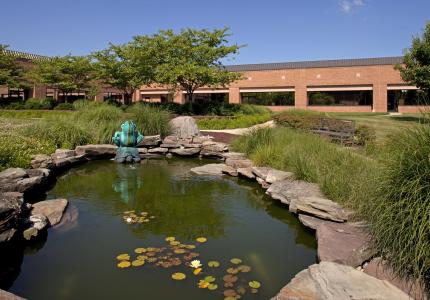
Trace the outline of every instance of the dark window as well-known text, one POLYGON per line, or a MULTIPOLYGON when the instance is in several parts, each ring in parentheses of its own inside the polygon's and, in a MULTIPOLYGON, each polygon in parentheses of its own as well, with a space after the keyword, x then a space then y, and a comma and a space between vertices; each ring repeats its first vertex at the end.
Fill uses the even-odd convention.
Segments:
POLYGON ((429 92, 427 92, 420 90, 390 90, 389 89, 388 94, 389 103, 393 103, 394 106, 399 105, 429 105, 430 103, 430 97, 429 92))
POLYGON ((322 106, 357 106, 361 105, 365 106, 372 105, 373 94, 372 91, 366 91, 327 91, 321 92, 317 91, 313 92, 308 92, 308 99, 309 105, 322 106))
POLYGON ((195 94, 194 95, 194 101, 197 102, 201 103, 206 102, 229 103, 229 97, 228 93, 197 93, 195 94))
POLYGON ((295 102, 294 101, 294 92, 245 92, 241 94, 241 103, 246 104, 262 105, 269 106, 293 106, 295 102))

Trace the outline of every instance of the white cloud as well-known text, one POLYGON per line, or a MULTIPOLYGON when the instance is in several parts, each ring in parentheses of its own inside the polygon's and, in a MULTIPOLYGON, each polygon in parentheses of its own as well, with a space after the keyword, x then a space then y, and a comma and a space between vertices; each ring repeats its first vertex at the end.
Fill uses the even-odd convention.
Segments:
POLYGON ((339 2, 339 4, 340 10, 344 13, 351 13, 355 8, 360 7, 365 5, 365 4, 363 0, 343 0, 339 2))

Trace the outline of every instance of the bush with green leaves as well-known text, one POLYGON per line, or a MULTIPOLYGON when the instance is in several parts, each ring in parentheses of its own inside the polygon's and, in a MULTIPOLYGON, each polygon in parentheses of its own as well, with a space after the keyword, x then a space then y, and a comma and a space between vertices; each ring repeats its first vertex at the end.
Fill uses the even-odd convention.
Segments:
POLYGON ((69 103, 62 103, 58 104, 58 105, 54 107, 54 110, 74 110, 74 108, 73 104, 69 103))
POLYGON ((372 235, 375 249, 385 258, 389 261, 398 275, 422 280, 426 285, 428 291, 430 291, 430 124, 425 124, 402 130, 390 137, 384 149, 386 154, 383 158, 382 171, 379 177, 375 178, 376 192, 367 202, 367 206, 363 207, 362 214, 367 217, 370 225, 369 229, 372 235))
POLYGON ((14 133, 9 133, 0 135, 0 171, 7 168, 13 167, 17 167, 26 168, 30 167, 31 156, 37 154, 50 154, 55 151, 55 145, 45 140, 41 140, 36 137, 30 137, 24 136, 20 134, 14 133))
POLYGON ((55 103, 54 100, 50 99, 42 99, 32 98, 27 100, 26 100, 24 105, 24 109, 32 109, 49 110, 53 108, 55 103))

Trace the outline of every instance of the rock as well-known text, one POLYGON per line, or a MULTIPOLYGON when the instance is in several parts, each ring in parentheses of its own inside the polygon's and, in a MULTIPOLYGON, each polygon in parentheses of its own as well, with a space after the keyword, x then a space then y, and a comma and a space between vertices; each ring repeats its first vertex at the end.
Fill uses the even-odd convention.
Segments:
POLYGON ((44 215, 38 214, 32 214, 29 219, 30 227, 24 230, 23 232, 23 236, 26 240, 30 240, 38 236, 40 231, 44 230, 47 227, 48 223, 48 219, 44 215))
POLYGON ((200 136, 200 132, 194 118, 187 116, 181 116, 173 119, 169 122, 173 135, 177 136, 179 138, 192 138, 196 136, 200 136))
POLYGON ((167 136, 163 139, 162 143, 165 144, 175 144, 179 142, 179 138, 177 136, 173 135, 168 135, 170 136, 167 136))
POLYGON ((167 153, 166 156, 166 158, 172 158, 173 156, 173 154, 171 153, 167 153))
POLYGON ((193 156, 198 154, 199 152, 200 154, 200 148, 178 148, 174 149, 170 149, 170 152, 177 155, 182 156, 193 156))
POLYGON ((266 193, 274 199, 279 200, 285 204, 290 204, 291 200, 296 200, 301 197, 309 197, 314 196, 323 198, 324 196, 319 187, 315 184, 297 180, 285 180, 281 181, 278 181, 272 184, 266 193))
POLYGON ((224 152, 226 153, 222 153, 223 158, 227 159, 227 158, 243 160, 246 159, 246 155, 244 153, 236 152, 224 152))
POLYGON ((141 143, 137 146, 139 147, 152 146, 157 146, 161 144, 162 143, 160 135, 157 135, 153 136, 145 136, 141 143))
POLYGON ((32 170, 27 173, 24 169, 18 168, 11 168, 0 172, 0 192, 19 192, 24 193, 34 191, 42 186, 46 181, 46 177, 41 170, 37 171, 32 170), (31 177, 29 177, 29 172, 31 175, 31 177))
POLYGON ((45 169, 49 169, 53 167, 53 162, 51 156, 43 154, 36 154, 38 155, 33 155, 31 159, 31 167, 34 169, 42 168, 45 169))
POLYGON ((35 177, 24 178, 17 181, 15 186, 14 187, 11 191, 15 191, 23 193, 38 189, 40 187, 45 183, 45 179, 47 179, 43 176, 33 176, 35 177))
POLYGON ((385 281, 377 279, 351 267, 330 262, 322 262, 319 264, 315 264, 298 273, 272 300, 332 300, 337 299, 364 300, 381 300, 385 299, 408 300, 408 296, 396 287, 385 281))
POLYGON ((245 177, 249 179, 255 179, 255 176, 252 171, 252 168, 248 167, 250 168, 238 168, 237 171, 239 175, 240 176, 245 177))
POLYGON ((49 200, 38 202, 32 205, 32 215, 40 214, 46 216, 48 219, 51 226, 53 226, 60 222, 61 219, 64 211, 68 203, 69 202, 65 199, 57 199, 53 200, 49 200))
POLYGON ((265 181, 269 172, 271 169, 272 168, 264 167, 252 167, 252 172, 258 177, 264 180, 265 181))
POLYGON ((234 168, 245 168, 252 167, 253 164, 251 160, 247 159, 240 159, 232 158, 228 158, 225 160, 225 164, 234 168))
POLYGON ((41 176, 47 178, 51 175, 51 173, 50 169, 40 168, 36 168, 38 169, 30 169, 26 170, 26 171, 29 176, 30 177, 34 177, 41 176))
POLYGON ((166 148, 157 147, 157 148, 148 149, 148 153, 157 153, 164 154, 168 152, 170 150, 166 148))
POLYGON ((380 257, 372 259, 369 263, 364 264, 363 270, 365 273, 378 279, 383 280, 389 282, 407 294, 414 299, 427 299, 425 291, 423 284, 410 280, 403 278, 398 277, 393 271, 389 264, 380 257))
POLYGON ((191 172, 195 173, 199 175, 223 175, 223 173, 222 171, 225 166, 225 164, 217 164, 213 163, 215 164, 208 164, 198 167, 193 168, 192 167, 191 172))
POLYGON ((140 154, 144 154, 148 153, 148 149, 146 148, 138 148, 138 153, 140 154))
POLYGON ((340 223, 326 222, 317 227, 316 235, 318 244, 318 257, 320 261, 327 261, 339 263, 356 267, 362 265, 362 263, 370 259, 374 254, 370 247, 368 234, 365 230, 365 227, 354 226, 347 223, 340 223))
POLYGON ((193 136, 192 139, 192 143, 201 144, 207 141, 210 141, 214 138, 210 136, 193 136))
POLYGON ((85 162, 87 161, 85 157, 82 155, 78 156, 73 156, 62 158, 57 158, 53 159, 54 167, 59 168, 63 168, 78 164, 79 163, 85 162))
MULTIPOLYGON (((157 158, 161 158, 165 157, 164 155, 152 153, 145 153, 147 154, 143 153, 145 154, 140 154, 141 159, 148 159, 157 158)), ((144 160, 141 160, 141 163, 144 163, 144 160)))
POLYGON ((287 172, 274 169, 270 169, 265 180, 267 183, 272 184, 279 181, 286 180, 286 179, 293 180, 294 178, 294 174, 291 172, 287 172))
POLYGON ((159 146, 161 147, 166 148, 179 148, 182 146, 178 143, 163 143, 159 146))
POLYGON ((6 192, 4 193, 0 193, 0 242, 9 241, 14 235, 17 229, 20 225, 20 220, 25 210, 23 194, 18 192, 6 192))
POLYGON ((321 219, 306 215, 302 214, 299 214, 298 218, 303 225, 312 229, 316 230, 321 224, 329 222, 330 221, 325 221, 321 219))
POLYGON ((203 150, 210 152, 225 152, 229 150, 229 148, 227 144, 223 143, 210 141, 207 141, 202 143, 203 150))
POLYGON ((18 180, 22 179, 29 176, 28 175, 27 173, 24 169, 20 168, 8 168, 0 173, 0 187, 8 185, 13 184, 18 180))
POLYGON ((52 160, 55 160, 68 158, 76 156, 76 154, 75 150, 65 149, 56 149, 55 154, 54 152, 51 156, 52 160))
POLYGON ((98 159, 111 158, 115 157, 118 147, 114 145, 106 144, 98 144, 96 145, 91 145, 77 146, 75 150, 76 154, 76 155, 80 156, 81 155, 88 159, 98 159))
POLYGON ((347 221, 348 217, 348 212, 342 208, 339 204, 323 197, 311 196, 300 196, 290 201, 289 210, 294 213, 302 213, 314 216, 319 218, 336 222, 343 222, 347 221))
POLYGON ((202 146, 201 144, 191 143, 185 143, 181 144, 182 147, 187 148, 201 148, 202 146))
POLYGON ((232 167, 225 165, 222 169, 222 173, 227 174, 231 176, 237 177, 238 175, 238 173, 236 169, 232 167))
POLYGON ((25 298, 20 297, 11 293, 0 289, 0 299, 5 300, 25 300, 25 298))
POLYGON ((269 184, 263 179, 259 177, 256 177, 257 182, 258 182, 263 189, 268 189, 270 186, 270 184, 269 184))

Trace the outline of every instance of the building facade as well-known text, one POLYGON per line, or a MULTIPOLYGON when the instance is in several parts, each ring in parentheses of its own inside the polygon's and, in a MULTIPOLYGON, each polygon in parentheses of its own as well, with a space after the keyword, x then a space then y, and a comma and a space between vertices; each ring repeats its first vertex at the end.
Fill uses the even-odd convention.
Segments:
MULTIPOLYGON (((265 105, 274 111, 278 111, 292 108, 309 109, 320 111, 341 112, 385 112, 389 111, 408 112, 418 112, 426 102, 416 87, 406 84, 401 78, 399 71, 395 70, 394 65, 402 63, 403 57, 384 57, 376 58, 333 60, 281 63, 238 65, 226 66, 227 70, 243 73, 243 79, 233 83, 228 87, 217 89, 200 89, 196 91, 196 99, 222 99, 231 103, 245 103, 265 105)), ((135 101, 162 102, 172 100, 178 103, 185 103, 185 94, 180 92, 172 96, 167 90, 142 87, 135 95, 135 101)))

